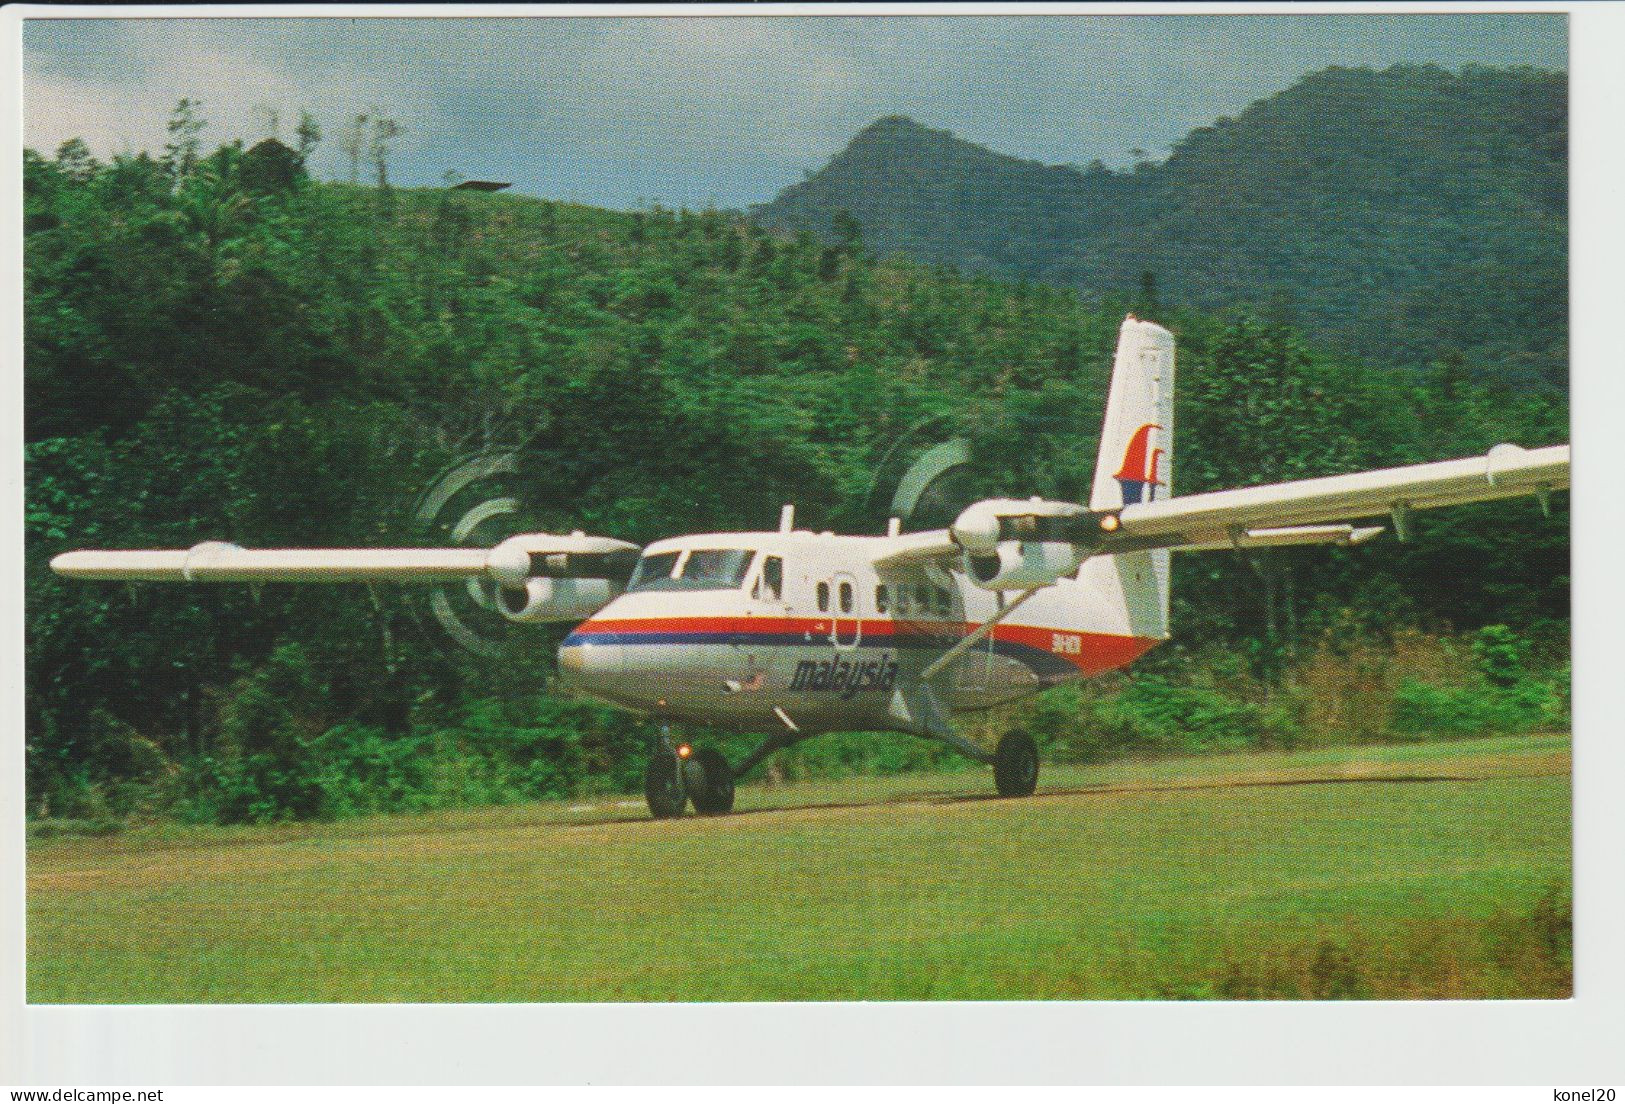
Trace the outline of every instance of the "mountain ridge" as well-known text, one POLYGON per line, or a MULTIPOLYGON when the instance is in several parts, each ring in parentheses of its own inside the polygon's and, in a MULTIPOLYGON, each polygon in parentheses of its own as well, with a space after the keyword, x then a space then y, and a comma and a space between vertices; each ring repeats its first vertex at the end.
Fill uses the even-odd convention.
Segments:
POLYGON ((870 248, 973 271, 1072 287, 1097 300, 1157 290, 1168 304, 1208 309, 1241 305, 1286 314, 1325 342, 1375 364, 1419 366, 1463 358, 1476 372, 1562 385, 1566 377, 1566 76, 1524 68, 1395 66, 1386 70, 1330 67, 1183 138, 1167 159, 1116 172, 1097 162, 1083 169, 1014 158, 898 115, 865 126, 824 168, 751 211, 767 227, 828 235, 838 210, 856 219, 870 248))

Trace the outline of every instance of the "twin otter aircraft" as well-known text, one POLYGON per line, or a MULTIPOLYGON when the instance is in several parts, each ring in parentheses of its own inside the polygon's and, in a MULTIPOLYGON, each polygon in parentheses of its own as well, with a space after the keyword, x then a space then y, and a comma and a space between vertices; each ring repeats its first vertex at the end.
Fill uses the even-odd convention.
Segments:
POLYGON ((937 739, 992 767, 1000 795, 1028 796, 1037 786, 1037 749, 1026 733, 1006 733, 991 754, 954 730, 953 715, 988 709, 1068 680, 1123 667, 1169 636, 1169 552, 1328 543, 1356 545, 1382 531, 1350 522, 1387 515, 1403 540, 1413 510, 1532 494, 1542 497, 1568 486, 1569 448, 1499 445, 1481 457, 1180 497, 1172 496, 1174 340, 1169 330, 1129 316, 1121 329, 1089 504, 996 498, 971 504, 948 529, 904 534, 894 519, 886 536, 847 536, 797 530, 787 505, 777 532, 690 535, 638 546, 607 538, 536 533, 514 536, 489 549, 251 550, 213 541, 178 551, 74 551, 53 559, 54 571, 83 579, 340 582, 482 580, 497 584, 501 613, 515 622, 581 621, 558 648, 559 674, 576 691, 627 710, 679 724, 686 722, 769 734, 761 746, 739 765, 662 734, 646 776, 647 805, 656 818, 731 810, 735 780, 779 748, 816 733, 889 729, 937 739))

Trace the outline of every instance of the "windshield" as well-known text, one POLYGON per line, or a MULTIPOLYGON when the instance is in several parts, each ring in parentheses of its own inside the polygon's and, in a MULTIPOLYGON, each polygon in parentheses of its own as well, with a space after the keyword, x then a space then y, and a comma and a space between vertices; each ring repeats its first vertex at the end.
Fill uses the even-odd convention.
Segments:
POLYGON ((681 571, 675 578, 671 573, 681 553, 670 552, 644 557, 629 583, 627 591, 682 590, 688 591, 734 589, 742 586, 755 552, 748 549, 695 549, 690 551, 681 571))
POLYGON ((635 591, 654 588, 658 584, 672 582, 670 576, 680 553, 674 551, 650 555, 646 555, 641 558, 628 583, 627 591, 635 591))

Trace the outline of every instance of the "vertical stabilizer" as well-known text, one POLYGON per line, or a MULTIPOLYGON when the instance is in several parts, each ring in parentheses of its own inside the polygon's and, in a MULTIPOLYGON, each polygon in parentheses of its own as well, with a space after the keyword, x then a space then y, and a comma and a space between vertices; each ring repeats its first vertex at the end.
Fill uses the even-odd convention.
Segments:
MULTIPOLYGON (((1089 505, 1092 511, 1111 510, 1138 503, 1164 500, 1172 496, 1173 455, 1174 335, 1160 326, 1128 316, 1121 326, 1089 505)), ((1134 635, 1162 639, 1168 635, 1170 552, 1163 550, 1118 555, 1110 558, 1129 627, 1134 635)))
POLYGON ((1129 316, 1121 326, 1089 506, 1095 511, 1119 508, 1128 504, 1166 499, 1171 495, 1173 440, 1174 336, 1161 326, 1129 316))

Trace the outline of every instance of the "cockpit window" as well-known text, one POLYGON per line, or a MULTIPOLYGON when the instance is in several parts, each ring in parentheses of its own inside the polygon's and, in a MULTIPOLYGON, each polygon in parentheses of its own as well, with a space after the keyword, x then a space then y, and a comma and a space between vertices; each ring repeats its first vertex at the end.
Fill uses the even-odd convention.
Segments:
POLYGON ((632 591, 655 589, 671 589, 662 585, 674 582, 670 577, 680 554, 678 550, 650 555, 644 555, 639 561, 628 583, 627 590, 632 591))
POLYGON ((734 589, 742 585, 755 554, 751 549, 692 549, 674 578, 671 572, 683 554, 679 550, 643 557, 628 586, 628 591, 680 590, 685 591, 734 589))
POLYGON ((744 549, 696 550, 691 551, 677 581, 683 585, 682 589, 729 589, 741 586, 753 557, 753 551, 744 549))

